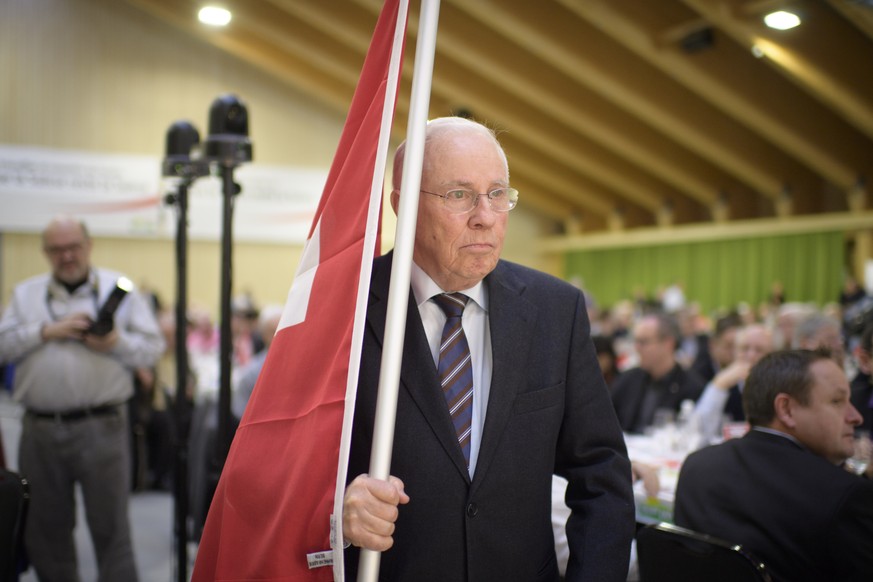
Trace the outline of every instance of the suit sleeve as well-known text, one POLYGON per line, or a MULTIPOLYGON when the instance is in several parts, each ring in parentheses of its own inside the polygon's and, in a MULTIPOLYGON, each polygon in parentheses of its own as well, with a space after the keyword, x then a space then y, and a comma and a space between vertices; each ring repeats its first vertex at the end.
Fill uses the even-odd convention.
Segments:
POLYGON ((579 292, 575 310, 574 328, 569 352, 564 416, 559 438, 556 460, 556 473, 568 479, 566 501, 571 510, 567 531, 570 553, 566 581, 622 581, 626 579, 630 548, 635 526, 634 507, 630 466, 623 438, 609 394, 601 373, 590 337, 590 330, 583 297, 579 292))

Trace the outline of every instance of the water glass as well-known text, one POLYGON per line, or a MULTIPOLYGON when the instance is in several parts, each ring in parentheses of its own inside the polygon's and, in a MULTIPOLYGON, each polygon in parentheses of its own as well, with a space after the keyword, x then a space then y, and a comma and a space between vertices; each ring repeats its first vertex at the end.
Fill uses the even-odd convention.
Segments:
POLYGON ((853 456, 846 460, 846 468, 857 475, 863 475, 869 466, 873 455, 873 442, 869 431, 865 430, 857 430, 855 434, 854 451, 853 456))

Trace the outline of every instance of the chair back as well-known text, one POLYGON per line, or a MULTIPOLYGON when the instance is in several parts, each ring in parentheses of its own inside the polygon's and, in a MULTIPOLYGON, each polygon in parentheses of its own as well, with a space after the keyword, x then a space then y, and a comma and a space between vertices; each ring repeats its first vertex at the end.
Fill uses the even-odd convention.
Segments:
POLYGON ((643 526, 637 533, 637 554, 640 582, 771 582, 771 577, 765 565, 741 546, 721 539, 666 523, 643 526))
POLYGON ((23 537, 29 498, 28 482, 15 472, 0 468, 0 582, 17 580, 19 569, 23 564, 23 537))

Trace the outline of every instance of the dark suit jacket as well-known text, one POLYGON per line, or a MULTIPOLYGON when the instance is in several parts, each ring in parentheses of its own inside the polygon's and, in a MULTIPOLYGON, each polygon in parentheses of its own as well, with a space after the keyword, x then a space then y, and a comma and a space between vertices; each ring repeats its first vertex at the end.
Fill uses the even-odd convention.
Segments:
POLYGON ((774 573, 777 580, 795 582, 868 581, 873 579, 873 482, 849 473, 783 436, 752 430, 746 436, 698 451, 690 455, 683 464, 677 486, 675 508, 675 524, 741 544, 763 561, 774 573))
POLYGON ((684 370, 676 363, 672 370, 663 377, 653 381, 650 375, 640 368, 633 368, 622 373, 612 385, 612 399, 622 430, 640 433, 653 422, 655 409, 667 409, 678 412, 682 401, 688 399, 695 401, 700 397, 705 385, 702 379, 691 370, 684 370), (645 404, 648 393, 653 393, 654 405, 647 408, 645 404))
POLYGON ((717 366, 713 358, 709 349, 709 337, 704 335, 698 337, 698 351, 694 359, 689 367, 689 369, 694 371, 705 382, 709 382, 717 374, 717 366))
POLYGON ((741 422, 745 420, 745 414, 742 402, 742 393, 738 384, 733 386, 729 390, 729 395, 724 407, 723 412, 730 417, 733 422, 741 422))
MULTIPOLYGON (((410 293, 391 472, 403 480, 411 501, 400 507, 394 535, 394 547, 381 555, 380 580, 424 582, 556 581, 558 574, 551 524, 551 478, 554 471, 570 480, 566 501, 573 511, 567 529, 572 554, 567 580, 614 581, 625 580, 634 525, 634 512, 629 463, 622 438, 592 346, 583 297, 577 289, 554 278, 502 260, 486 279, 493 355, 492 382, 477 467, 472 483, 454 432, 418 312, 410 293)), ((391 262, 391 254, 374 262, 350 460, 349 479, 368 471, 391 262)), ((346 552, 347 576, 355 580, 358 554, 355 547, 346 552)))
POLYGON ((871 408, 871 397, 873 397, 873 386, 870 375, 859 371, 851 383, 851 402, 863 417, 863 423, 859 428, 873 430, 873 408, 871 408))

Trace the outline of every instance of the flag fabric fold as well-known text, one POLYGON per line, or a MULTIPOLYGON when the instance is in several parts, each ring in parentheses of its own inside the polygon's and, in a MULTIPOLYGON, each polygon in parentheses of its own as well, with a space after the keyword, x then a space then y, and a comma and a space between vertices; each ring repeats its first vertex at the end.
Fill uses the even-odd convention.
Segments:
POLYGON ((338 469, 344 420, 353 414, 347 392, 356 386, 361 343, 352 336, 362 333, 371 260, 378 251, 381 198, 388 138, 398 85, 400 56, 406 21, 406 10, 400 10, 401 0, 386 0, 377 24, 339 144, 286 305, 283 317, 233 442, 209 510, 191 580, 325 581, 335 579, 331 568, 330 519, 339 488, 344 488, 344 471, 338 469))

